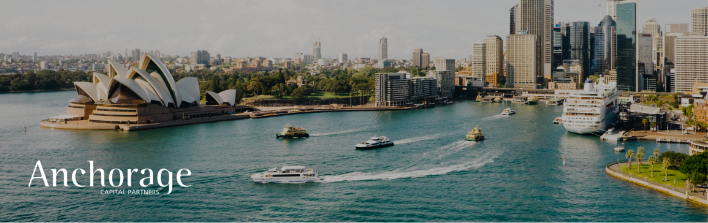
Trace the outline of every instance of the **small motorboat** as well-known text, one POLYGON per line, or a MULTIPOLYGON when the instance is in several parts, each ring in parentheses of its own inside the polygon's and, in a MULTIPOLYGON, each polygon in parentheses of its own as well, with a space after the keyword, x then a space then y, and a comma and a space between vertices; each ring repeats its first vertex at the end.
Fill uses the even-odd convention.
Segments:
POLYGON ((265 172, 261 173, 254 174, 250 177, 253 179, 255 183, 296 183, 319 182, 325 179, 321 178, 317 170, 309 169, 303 166, 285 166, 279 169, 277 168, 272 168, 265 172))
POLYGON ((505 109, 504 110, 501 114, 504 115, 511 115, 515 114, 515 111, 510 109, 509 107, 505 109))
POLYGON ((384 136, 378 137, 374 136, 365 142, 360 143, 355 145, 355 148, 361 150, 374 149, 384 147, 393 146, 394 142, 384 136))
POLYGON ((553 120, 553 124, 560 124, 562 123, 562 119, 561 117, 557 117, 553 120))

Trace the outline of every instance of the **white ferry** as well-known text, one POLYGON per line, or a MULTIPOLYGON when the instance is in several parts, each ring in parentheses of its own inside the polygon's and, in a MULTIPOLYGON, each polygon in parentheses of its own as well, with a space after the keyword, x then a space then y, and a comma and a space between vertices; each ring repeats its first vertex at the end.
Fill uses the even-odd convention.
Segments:
POLYGON ((355 145, 355 148, 361 150, 374 149, 383 147, 392 146, 394 145, 394 142, 384 136, 378 137, 374 136, 365 142, 360 143, 355 145))
POLYGON ((617 119, 619 110, 618 101, 619 93, 616 87, 616 82, 605 83, 604 78, 601 77, 596 85, 589 79, 585 82, 583 91, 574 92, 565 100, 562 118, 562 122, 567 131, 579 134, 588 134, 606 131, 617 119))
POLYGON ((296 183, 315 182, 319 182, 325 179, 320 177, 318 172, 312 169, 308 169, 303 166, 285 166, 280 169, 276 168, 272 168, 267 171, 262 173, 258 173, 251 176, 255 183, 296 183))
POLYGON ((503 115, 511 115, 515 114, 515 111, 510 109, 509 107, 505 109, 504 109, 502 113, 500 114, 503 115))

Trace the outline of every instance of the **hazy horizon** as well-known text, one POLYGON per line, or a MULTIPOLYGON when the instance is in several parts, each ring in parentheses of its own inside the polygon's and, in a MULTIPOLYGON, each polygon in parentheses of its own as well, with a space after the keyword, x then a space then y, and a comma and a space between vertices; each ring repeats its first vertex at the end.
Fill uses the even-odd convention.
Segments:
MULTIPOLYGON (((444 1, 400 0, 375 1, 371 0, 339 1, 306 0, 302 1, 288 0, 284 1, 148 1, 4 1, 0 13, 0 53, 9 54, 16 51, 23 55, 62 55, 112 52, 122 54, 124 49, 160 50, 162 54, 187 56, 193 50, 207 50, 212 56, 219 53, 223 56, 242 57, 250 56, 291 57, 296 53, 311 54, 312 43, 318 40, 322 42, 322 58, 336 58, 341 53, 347 53, 349 58, 377 58, 378 38, 386 36, 388 40, 388 56, 395 59, 410 59, 413 49, 421 48, 433 57, 462 58, 472 54, 472 44, 490 35, 498 35, 505 39, 509 29, 509 10, 518 0, 471 1, 453 0, 444 1)), ((690 8, 708 6, 705 0, 662 1, 658 0, 640 0, 638 6, 638 29, 650 17, 654 17, 661 25, 675 23, 690 23, 690 8)), ((555 0, 554 22, 588 21, 595 27, 605 15, 605 0, 555 0)))

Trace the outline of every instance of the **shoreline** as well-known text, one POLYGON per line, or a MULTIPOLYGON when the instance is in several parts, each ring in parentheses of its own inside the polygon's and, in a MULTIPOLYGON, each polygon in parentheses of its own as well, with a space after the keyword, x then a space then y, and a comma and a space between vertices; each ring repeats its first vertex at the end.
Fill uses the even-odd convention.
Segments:
POLYGON ((81 120, 67 121, 66 124, 62 123, 51 123, 45 120, 40 122, 40 126, 45 128, 58 129, 83 130, 112 130, 135 131, 179 126, 206 123, 222 121, 227 121, 252 118, 250 119, 274 117, 286 115, 292 115, 310 113, 333 112, 360 111, 385 111, 404 110, 421 109, 416 107, 362 107, 358 108, 354 107, 348 108, 322 107, 316 107, 276 107, 282 109, 274 110, 258 111, 242 113, 221 115, 208 117, 195 118, 184 120, 175 120, 168 122, 145 124, 134 124, 106 123, 90 122, 87 120, 81 120))
POLYGON ((671 188, 638 178, 635 176, 629 175, 620 171, 619 166, 623 164, 628 164, 625 162, 612 162, 605 167, 606 171, 609 175, 641 186, 650 188, 666 194, 668 194, 679 198, 683 198, 688 201, 699 204, 703 205, 708 206, 708 198, 702 193, 692 193, 686 190, 678 188, 671 188))

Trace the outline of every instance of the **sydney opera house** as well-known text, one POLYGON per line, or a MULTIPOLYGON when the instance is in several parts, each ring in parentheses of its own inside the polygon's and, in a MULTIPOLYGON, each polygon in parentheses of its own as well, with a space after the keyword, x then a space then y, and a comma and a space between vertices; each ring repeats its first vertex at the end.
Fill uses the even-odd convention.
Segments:
POLYGON ((142 124, 159 123, 205 117, 210 117, 236 113, 253 109, 249 107, 236 105, 237 91, 232 89, 217 93, 209 91, 205 92, 204 103, 200 103, 201 99, 199 83, 195 77, 188 77, 176 81, 163 63, 152 55, 146 53, 141 56, 138 67, 125 68, 122 64, 108 60, 107 74, 93 73, 92 82, 74 82, 78 96, 70 101, 66 115, 61 115, 42 122, 43 127, 53 121, 60 120, 65 123, 69 121, 76 122, 75 125, 98 126, 102 123, 109 124, 142 124))

